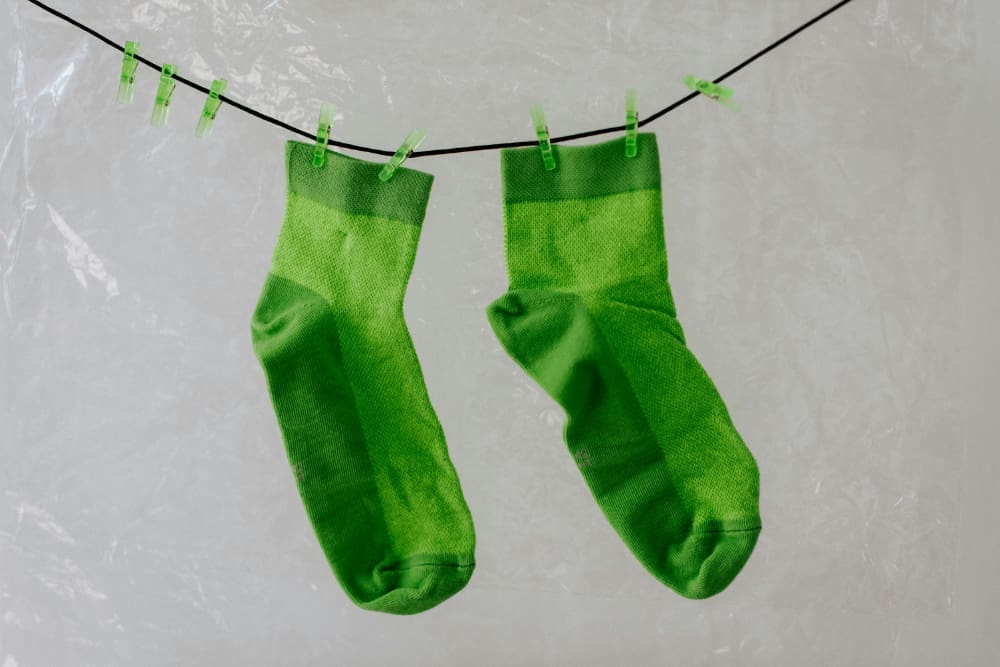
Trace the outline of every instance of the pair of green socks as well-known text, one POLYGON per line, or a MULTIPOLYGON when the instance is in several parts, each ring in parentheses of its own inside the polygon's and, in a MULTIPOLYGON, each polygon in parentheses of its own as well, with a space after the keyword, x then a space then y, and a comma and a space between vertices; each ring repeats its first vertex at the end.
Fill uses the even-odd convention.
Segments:
MULTIPOLYGON (((687 348, 669 291, 661 209, 660 173, 655 135, 639 134, 637 157, 626 158, 623 139, 585 147, 554 146, 557 169, 546 171, 536 148, 502 152, 507 262, 511 289, 488 308, 488 319, 507 352, 566 411, 566 443, 601 509, 631 551, 653 576, 685 597, 704 598, 725 589, 747 560, 759 535, 758 470, 710 379, 687 348)), ((463 588, 474 570, 474 528, 403 317, 402 304, 433 179, 431 175, 401 167, 387 183, 378 180, 379 165, 328 152, 325 167, 312 167, 310 145, 290 141, 287 150, 288 190, 286 212, 270 271, 252 321, 254 347, 264 369, 288 455, 305 507, 332 569, 352 601, 367 609, 408 615, 431 608, 463 588)))

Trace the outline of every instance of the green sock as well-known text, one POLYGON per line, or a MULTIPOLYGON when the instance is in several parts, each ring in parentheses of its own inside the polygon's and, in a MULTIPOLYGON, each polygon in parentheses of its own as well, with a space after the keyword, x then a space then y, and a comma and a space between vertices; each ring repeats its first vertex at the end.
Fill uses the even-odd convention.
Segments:
POLYGON ((685 344, 669 289, 661 207, 660 174, 655 134, 639 134, 638 156, 626 159, 623 139, 585 147, 555 146, 556 170, 547 172, 535 147, 502 152, 509 292, 488 307, 489 322, 507 351, 567 412, 565 438, 572 455, 606 517, 645 568, 659 580, 685 597, 704 598, 723 590, 748 559, 760 531, 757 466, 735 428, 713 383, 685 344))
POLYGON ((412 266, 433 177, 415 170, 399 169, 387 184, 378 180, 380 165, 329 152, 324 168, 312 167, 312 146, 289 141, 287 152, 288 188, 286 213, 269 274, 252 321, 253 344, 264 370, 292 469, 306 510, 332 569, 350 598, 365 609, 408 615, 429 609, 463 588, 473 572, 475 539, 471 517, 447 452, 443 431, 431 405, 401 307, 412 266))

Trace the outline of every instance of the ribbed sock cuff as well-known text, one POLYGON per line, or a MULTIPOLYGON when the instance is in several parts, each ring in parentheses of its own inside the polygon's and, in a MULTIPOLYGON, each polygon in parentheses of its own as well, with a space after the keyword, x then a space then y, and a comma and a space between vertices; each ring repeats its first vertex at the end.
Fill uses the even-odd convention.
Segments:
POLYGON ((328 150, 325 166, 317 168, 312 165, 313 145, 289 140, 286 147, 287 181, 288 193, 293 192, 335 209, 350 213, 397 220, 408 224, 419 225, 423 222, 434 177, 427 173, 403 167, 399 167, 388 182, 383 182, 377 177, 384 164, 357 159, 328 150))
POLYGON ((546 171, 538 148, 505 149, 500 153, 505 203, 589 198, 639 190, 659 189, 661 181, 656 135, 651 133, 639 133, 637 139, 637 156, 629 158, 625 154, 625 137, 601 143, 584 146, 553 145, 556 170, 546 171))

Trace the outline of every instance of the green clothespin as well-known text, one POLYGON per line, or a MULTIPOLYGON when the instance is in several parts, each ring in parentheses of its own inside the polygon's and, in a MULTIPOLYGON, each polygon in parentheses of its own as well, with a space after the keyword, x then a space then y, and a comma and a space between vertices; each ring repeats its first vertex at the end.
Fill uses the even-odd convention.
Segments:
POLYGON ((204 137, 210 135, 212 131, 217 113, 222 103, 221 97, 224 93, 228 84, 225 79, 215 79, 211 85, 209 93, 204 105, 196 130, 196 137, 204 137))
POLYGON ((177 71, 176 67, 165 63, 162 67, 151 120, 151 124, 156 127, 164 126, 166 124, 172 95, 176 87, 176 83, 173 78, 177 71))
POLYGON ((635 157, 637 153, 638 113, 637 106, 637 89, 631 88, 626 91, 626 123, 625 152, 627 157, 635 157))
POLYGON ((426 129, 413 129, 407 136, 390 160, 382 169, 379 174, 379 179, 383 182, 388 182, 392 177, 395 172, 420 144, 426 136, 426 129))
POLYGON ((322 103, 318 125, 316 143, 313 152, 313 158, 312 162, 313 166, 319 168, 325 165, 327 149, 334 119, 335 113, 335 105, 328 103, 322 103))
POLYGON ((549 132, 541 105, 535 105, 530 110, 545 168, 548 172, 556 168, 556 164, 550 139, 549 132))
POLYGON ((691 75, 687 75, 684 79, 685 84, 693 91, 703 94, 718 102, 727 108, 734 111, 740 111, 741 108, 739 104, 732 100, 733 90, 715 83, 703 80, 691 75))
POLYGON ((140 49, 140 43, 133 41, 127 41, 125 45, 124 55, 117 97, 117 101, 121 104, 127 104, 133 101, 134 94, 135 76, 139 62, 136 57, 140 49))

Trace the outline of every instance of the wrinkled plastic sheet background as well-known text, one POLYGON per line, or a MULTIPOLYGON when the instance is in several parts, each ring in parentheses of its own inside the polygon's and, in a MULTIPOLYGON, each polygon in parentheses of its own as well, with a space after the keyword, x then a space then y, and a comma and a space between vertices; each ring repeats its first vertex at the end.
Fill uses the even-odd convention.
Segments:
MULTIPOLYGON (((969 84, 959 75, 975 56, 974 14, 967 2, 859 1, 734 78, 741 114, 700 99, 655 124, 663 159, 666 230, 675 298, 692 347, 712 375, 761 468, 764 530, 755 554, 732 588, 709 602, 687 602, 649 578, 607 525, 561 444, 562 412, 504 355, 485 322, 484 306, 505 289, 498 156, 492 152, 412 161, 437 177, 406 306, 407 317, 479 534, 477 572, 467 589, 435 611, 405 620, 359 611, 340 592, 310 528, 289 472, 262 375, 250 347, 249 321, 280 225, 284 204, 283 131, 223 106, 211 139, 193 137, 203 96, 178 86, 167 128, 148 126, 157 73, 140 66, 134 105, 114 103, 121 55, 21 0, 3 0, 0 196, 0 444, 0 663, 7 666, 71 664, 570 664, 894 664, 907 619, 953 616, 964 438, 957 410, 961 393, 958 304, 963 244, 958 191, 946 159, 955 100, 969 84)), ((53 0, 55 6, 122 41, 137 38, 143 54, 203 83, 225 76, 232 97, 312 131, 320 100, 338 105, 335 137, 392 150, 414 125, 430 128, 425 148, 532 137, 527 107, 542 101, 555 135, 622 122, 624 87, 636 86, 646 113, 684 95, 683 74, 714 76, 825 7, 826 1, 603 3, 552 2, 84 2, 53 0)))

